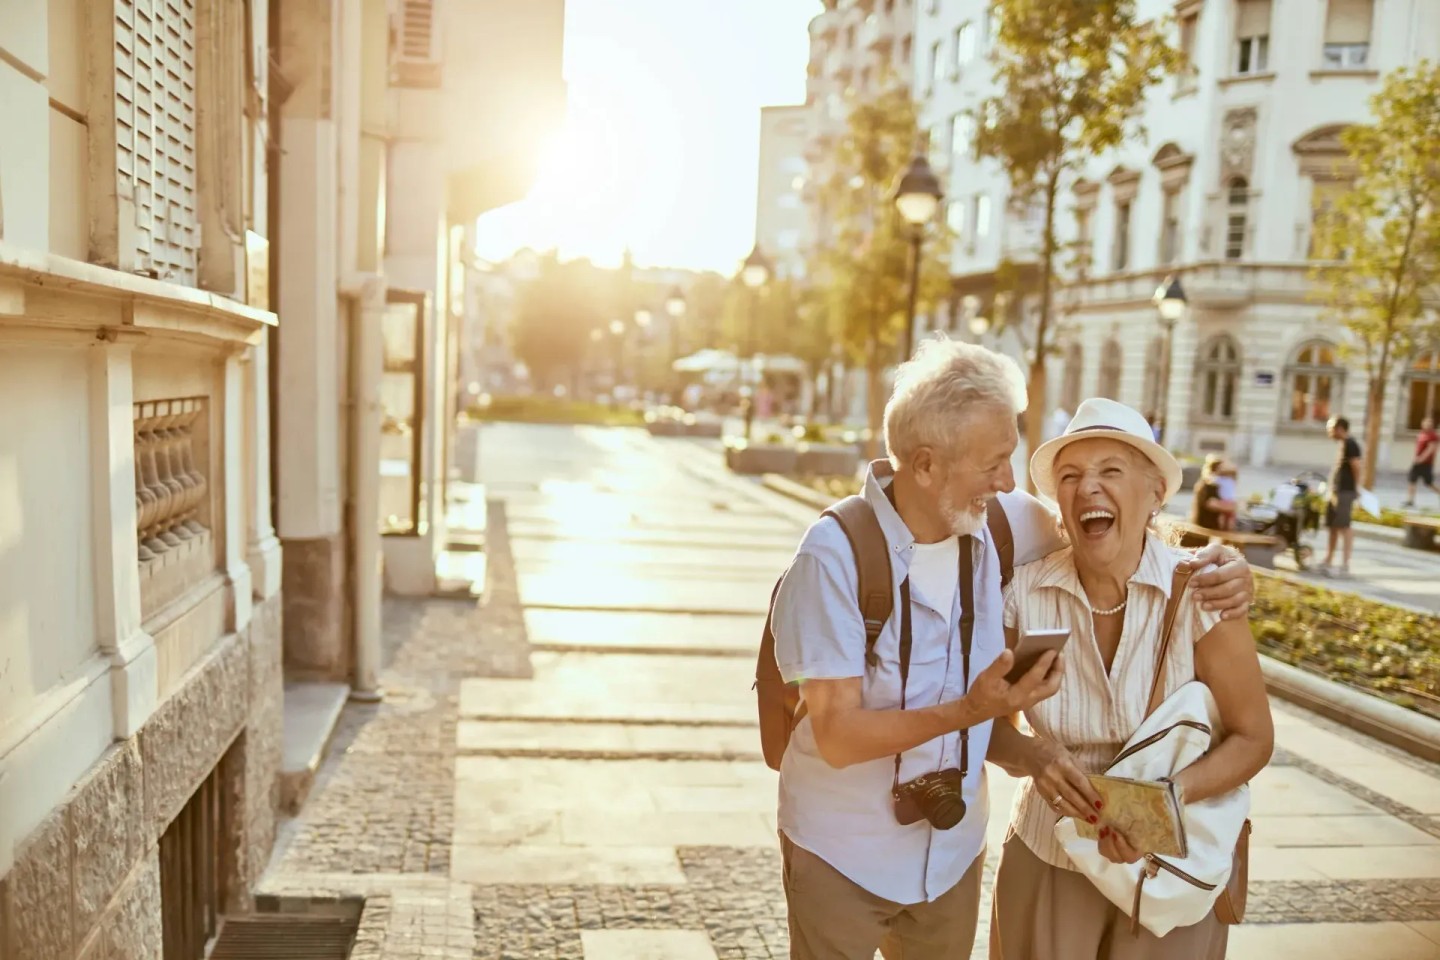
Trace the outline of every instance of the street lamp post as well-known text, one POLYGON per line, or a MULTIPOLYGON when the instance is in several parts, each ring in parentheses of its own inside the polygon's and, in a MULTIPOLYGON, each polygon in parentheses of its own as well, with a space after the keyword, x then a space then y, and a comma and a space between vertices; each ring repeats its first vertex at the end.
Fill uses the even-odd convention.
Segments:
POLYGON ((944 196, 943 190, 926 157, 917 153, 897 182, 893 197, 895 205, 902 219, 910 229, 911 249, 911 267, 904 344, 901 358, 908 359, 914 347, 914 332, 924 230, 925 225, 932 220, 944 196))
MULTIPOLYGON (((743 263, 741 273, 742 282, 751 291, 747 323, 747 335, 746 354, 754 365, 759 290, 768 282, 772 272, 770 262, 760 249, 757 242, 743 263)), ((754 391, 753 386, 749 392, 744 407, 745 429, 745 438, 747 442, 751 439, 754 415, 754 391)))
POLYGON ((1173 335, 1175 324, 1183 317, 1188 305, 1188 299, 1177 275, 1170 275, 1157 289, 1153 298, 1164 333, 1158 419, 1162 433, 1162 440, 1169 442, 1168 411, 1173 347, 1173 335))
POLYGON ((669 318, 669 338, 670 346, 667 379, 670 383, 671 403, 675 403, 678 383, 674 373, 674 363, 680 358, 679 331, 680 324, 686 312, 687 304, 682 290, 677 286, 672 289, 665 303, 666 312, 669 318))
POLYGON ((615 401, 624 372, 625 323, 619 319, 613 319, 609 325, 609 331, 614 338, 615 348, 614 362, 615 366, 612 389, 612 405, 615 401))

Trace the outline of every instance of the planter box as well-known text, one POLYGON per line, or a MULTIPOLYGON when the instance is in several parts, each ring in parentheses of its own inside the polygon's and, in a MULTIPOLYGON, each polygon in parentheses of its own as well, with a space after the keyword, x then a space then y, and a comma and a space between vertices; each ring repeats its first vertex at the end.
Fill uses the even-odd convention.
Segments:
POLYGON ((853 445, 807 444, 799 444, 796 472, 805 475, 849 476, 855 474, 860 464, 860 456, 853 445))
POLYGON ((718 439, 723 435, 723 424, 721 420, 714 418, 707 418, 701 419, 697 418, 694 422, 688 422, 684 424, 683 430, 684 436, 718 439))
POLYGON ((739 444, 726 447, 725 458, 727 467, 735 473, 755 475, 768 473, 791 474, 796 472, 798 453, 794 447, 775 444, 739 444))
POLYGON ((684 426, 681 422, 670 419, 661 419, 648 422, 645 427, 651 436, 679 436, 684 435, 684 426))
POLYGON ((1182 472, 1181 491, 1183 492, 1192 490, 1199 479, 1203 468, 1202 464, 1182 464, 1182 472))

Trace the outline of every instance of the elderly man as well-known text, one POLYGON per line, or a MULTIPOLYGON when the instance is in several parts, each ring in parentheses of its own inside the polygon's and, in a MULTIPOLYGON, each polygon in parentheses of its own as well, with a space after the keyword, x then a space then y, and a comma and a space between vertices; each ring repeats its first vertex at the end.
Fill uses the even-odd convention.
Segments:
MULTIPOLYGON (((1007 682, 1014 656, 1006 650, 1002 622, 1002 562, 986 522, 987 508, 1004 510, 1013 534, 1014 564, 1039 558, 1062 546, 1053 515, 1035 499, 1014 491, 1011 458, 1017 443, 1016 419, 1027 403, 1023 379, 1013 361, 977 346, 931 339, 900 370, 884 419, 888 460, 871 465, 862 494, 885 536, 894 608, 867 657, 866 627, 859 608, 856 560, 840 523, 829 515, 810 527, 777 593, 772 613, 776 660, 785 681, 799 684, 804 709, 780 764, 779 814, 792 958, 807 960, 869 960, 878 947, 890 959, 927 960, 969 956, 975 935, 988 808, 983 768, 993 719, 1022 710, 1056 691, 1063 663, 1048 652, 1023 676, 1007 682)), ((1217 571, 1194 578, 1201 600, 1217 604, 1230 616, 1243 616, 1251 588, 1248 566, 1235 559, 1217 571)), ((1214 546, 1192 561, 1203 566, 1222 557, 1214 546)))

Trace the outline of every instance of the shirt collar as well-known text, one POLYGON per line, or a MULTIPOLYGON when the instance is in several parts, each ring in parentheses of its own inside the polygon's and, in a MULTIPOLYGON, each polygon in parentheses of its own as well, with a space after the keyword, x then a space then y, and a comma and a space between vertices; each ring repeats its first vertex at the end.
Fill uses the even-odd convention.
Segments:
MULTIPOLYGON (((1174 553, 1152 532, 1147 532, 1139 566, 1128 582, 1152 587, 1158 590, 1168 601, 1173 585, 1174 570, 1179 562, 1174 553)), ((1073 547, 1067 547, 1040 561, 1042 565, 1035 581, 1036 588, 1055 588, 1064 590, 1083 600, 1085 597, 1073 556, 1073 547)))
POLYGON ((874 511, 887 541, 892 550, 908 558, 909 552, 908 548, 916 542, 913 534, 898 513, 885 492, 895 478, 893 468, 888 460, 881 459, 872 462, 867 470, 863 491, 863 495, 874 511))

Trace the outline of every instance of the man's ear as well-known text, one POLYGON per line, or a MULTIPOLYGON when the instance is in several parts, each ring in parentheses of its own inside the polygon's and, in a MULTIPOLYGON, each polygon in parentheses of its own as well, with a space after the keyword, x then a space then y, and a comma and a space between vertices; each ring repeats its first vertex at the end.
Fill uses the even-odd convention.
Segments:
POLYGON ((937 481, 938 464, 932 448, 927 446, 922 446, 917 449, 911 460, 911 470, 917 481, 923 486, 928 487, 937 481))

